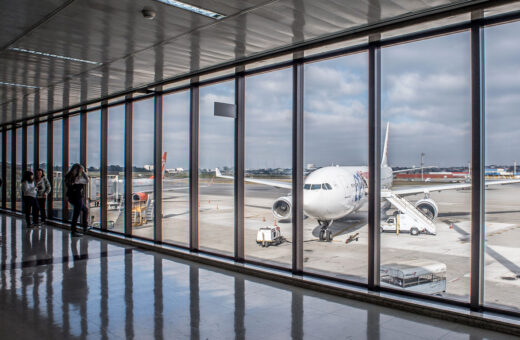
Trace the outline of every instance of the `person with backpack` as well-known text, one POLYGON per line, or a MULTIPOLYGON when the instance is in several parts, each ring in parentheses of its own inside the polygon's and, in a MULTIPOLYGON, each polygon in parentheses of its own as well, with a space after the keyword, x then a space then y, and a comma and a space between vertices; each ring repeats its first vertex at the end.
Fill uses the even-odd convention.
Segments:
POLYGON ((39 209, 38 204, 36 198, 37 191, 34 180, 32 171, 24 171, 22 178, 22 194, 23 210, 24 210, 27 227, 30 228, 34 227, 38 222, 38 215, 39 209), (32 210, 33 222, 31 224, 31 212, 32 210))
POLYGON ((37 190, 37 200, 40 212, 41 223, 45 223, 46 219, 46 202, 48 194, 51 192, 52 188, 51 184, 47 178, 43 169, 39 168, 36 172, 35 177, 35 182, 37 190))
MULTIPOLYGON (((83 215, 83 221, 87 221, 88 213, 88 209, 85 204, 84 199, 84 188, 87 183, 88 185, 88 178, 82 165, 75 163, 65 177, 66 193, 69 202, 73 207, 73 214, 71 222, 71 229, 72 237, 76 237, 81 236, 76 231, 76 227, 79 216, 82 211, 83 215)), ((84 233, 87 231, 88 225, 84 223, 83 228, 84 233)))

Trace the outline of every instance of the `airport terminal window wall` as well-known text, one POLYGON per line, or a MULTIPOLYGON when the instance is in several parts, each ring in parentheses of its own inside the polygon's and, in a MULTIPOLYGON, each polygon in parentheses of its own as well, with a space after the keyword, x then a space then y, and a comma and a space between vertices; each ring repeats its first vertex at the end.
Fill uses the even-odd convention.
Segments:
POLYGON ((154 99, 152 98, 133 102, 132 127, 132 234, 141 237, 150 239, 154 238, 154 155, 154 99))
POLYGON ((216 178, 214 169, 219 168, 223 176, 234 176, 234 150, 235 136, 234 132, 235 120, 228 117, 214 116, 214 102, 220 102, 234 104, 235 88, 234 80, 200 87, 199 157, 199 248, 232 255, 234 250, 234 180, 227 178, 216 178))
POLYGON ((21 211, 22 209, 22 194, 21 190, 22 170, 22 128, 17 128, 15 132, 16 132, 16 160, 15 183, 16 189, 14 194, 16 206, 16 210, 21 211))
POLYGON ((39 123, 39 167, 45 171, 46 173, 47 171, 47 143, 48 139, 47 126, 47 122, 45 121, 39 123))
POLYGON ((124 190, 125 176, 124 172, 125 148, 125 105, 120 105, 108 108, 108 128, 107 159, 107 229, 123 233, 124 231, 124 190))
POLYGON ((381 49, 382 110, 381 119, 383 144, 388 129, 387 153, 382 149, 383 163, 381 169, 381 234, 381 286, 402 289, 409 291, 464 300, 469 300, 470 274, 471 192, 468 165, 471 157, 470 40, 469 31, 389 47, 381 49), (459 190, 429 191, 423 187, 449 185, 453 182, 466 182, 469 187, 459 190), (436 167, 415 171, 391 172, 423 166, 436 167), (410 282, 401 278, 411 272, 414 279, 410 282), (441 171, 452 174, 446 175, 437 175, 441 171), (409 203, 421 210, 422 214, 412 207, 409 203), (453 174, 459 174, 463 177, 454 178, 453 174), (423 273, 424 278, 412 273, 423 273))
POLYGON ((304 245, 304 267, 306 271, 335 276, 355 281, 367 282, 368 209, 368 54, 364 52, 316 62, 305 64, 304 89, 304 164, 305 168, 304 203, 304 212, 307 217, 304 221, 303 231, 304 245), (330 234, 331 242, 319 242, 327 239, 330 234))
POLYGON ((52 192, 51 192, 53 204, 52 215, 53 218, 62 219, 63 217, 62 213, 63 179, 63 171, 62 167, 63 159, 63 148, 62 144, 63 138, 63 119, 55 119, 53 122, 53 169, 52 188, 52 192))
MULTIPOLYGON (((520 159, 520 119, 518 119, 518 109, 520 105, 520 49, 520 39, 518 35, 520 21, 504 25, 487 27, 485 31, 485 69, 486 93, 485 102, 486 122, 485 179, 487 184, 497 181, 517 179, 517 163, 520 159)), ((518 242, 520 235, 519 223, 520 219, 520 196, 518 195, 520 184, 511 184, 496 186, 487 186, 485 193, 485 276, 485 304, 506 307, 519 312, 520 298, 518 291, 520 280, 520 246, 518 242)))
POLYGON ((245 84, 245 197, 244 249, 246 258, 254 259, 289 267, 292 262, 292 249, 290 241, 292 240, 292 118, 292 68, 283 69, 246 77, 245 84), (277 225, 280 229, 282 238, 271 247, 268 235, 256 234, 261 227, 277 225), (263 180, 272 183, 272 185, 261 184, 263 180), (267 242, 262 246, 262 239, 267 242), (276 211, 276 217, 272 215, 276 211))
POLYGON ((162 134, 163 138, 162 145, 163 157, 165 161, 165 169, 163 177, 162 208, 162 217, 163 238, 164 242, 178 243, 183 245, 187 245, 189 241, 189 189, 190 185, 189 174, 190 169, 189 164, 189 156, 190 152, 189 143, 190 115, 190 91, 181 91, 163 96, 163 129, 162 134))
MULTIPOLYGON (((413 267, 418 263, 437 263, 432 268, 446 268, 446 274, 428 275, 427 281, 445 281, 446 291, 432 293, 413 289, 420 284, 405 285, 404 290, 435 295, 467 303, 469 295, 470 267, 470 188, 425 194, 415 192, 416 187, 449 184, 453 181, 470 186, 472 177, 468 170, 471 141, 469 31, 381 48, 382 84, 382 143, 389 123, 388 164, 392 170, 426 166, 423 170, 393 173, 381 171, 392 179, 393 194, 408 191, 415 195, 393 196, 382 187, 382 226, 388 228, 381 235, 381 286, 393 288, 400 282, 388 279, 388 268, 397 267, 402 271, 413 267), (414 205, 420 202, 426 216, 438 207, 438 217, 433 223, 436 236, 421 233, 417 236, 408 234, 406 217, 385 203, 390 200, 408 210, 403 198, 414 205), (399 234, 396 227, 397 215, 400 219, 399 234)), ((308 178, 315 168, 331 165, 364 165, 367 161, 367 52, 305 64, 304 161, 308 178), (319 86, 320 75, 335 86, 327 91, 329 83, 319 86), (326 159, 329 148, 338 159, 326 159), (325 72, 327 68, 335 69, 340 76, 325 72), (353 161, 343 154, 355 154, 353 161)), ((235 120, 213 115, 213 102, 234 103, 234 80, 200 87, 199 172, 199 243, 201 249, 226 254, 233 254, 234 224, 234 179, 215 176, 215 167, 225 176, 234 176, 235 120)), ((508 105, 517 98, 515 62, 501 59, 514 53, 508 50, 514 38, 503 32, 514 24, 486 28, 487 106, 487 166, 514 167, 514 145, 504 145, 503 140, 514 141, 516 130, 513 118, 507 119, 508 105), (503 94, 505 85, 509 93, 503 94)), ((518 305, 511 296, 516 274, 516 246, 509 243, 515 237, 498 236, 514 231, 514 200, 504 204, 500 200, 514 195, 514 188, 497 187, 488 190, 486 224, 486 304, 513 307, 518 305)), ((317 242, 316 230, 307 226, 312 220, 307 213, 304 226, 303 247, 305 271, 366 283, 366 263, 372 261, 363 240, 363 227, 338 234, 332 243, 317 242), (349 237, 359 232, 359 240, 345 244, 349 237), (333 247, 344 248, 327 254, 333 247)), ((124 191, 125 111, 123 105, 108 108, 108 229, 124 231, 124 191)), ((281 69, 265 74, 248 75, 246 79, 246 124, 253 123, 255 119, 267 118, 270 111, 283 107, 282 101, 293 97, 294 91, 283 98, 280 93, 292 87, 288 70, 281 69), (265 117, 256 112, 255 96, 263 96, 265 117), (286 88, 277 88, 286 81, 286 88)), ((187 145, 189 92, 183 98, 170 100, 183 102, 184 118, 169 118, 168 104, 164 105, 163 150, 169 152, 171 144, 183 143, 180 157, 173 158, 172 169, 188 159, 187 145), (165 132, 170 121, 177 119, 184 134, 178 142, 165 132)), ((276 256, 283 253, 283 247, 262 249, 254 244, 254 227, 247 227, 255 218, 250 185, 246 184, 245 244, 247 259, 258 258, 265 262, 288 263, 276 256), (261 257, 254 251, 264 251, 261 257)), ((168 235, 167 216, 163 217, 166 241, 184 244, 188 237, 188 217, 178 216, 188 212, 188 192, 181 190, 176 199, 186 205, 171 213, 177 217, 175 236, 168 235)), ((53 158, 56 175, 53 195, 61 194, 61 186, 62 120, 54 121, 53 158)), ((246 125, 246 178, 256 152, 247 143, 263 133, 253 126, 246 125)), ((21 149, 12 144, 11 135, 19 130, 7 130, 7 162, 21 161, 21 149)), ((277 151, 283 153, 292 133, 289 115, 278 114, 278 124, 289 127, 277 151)), ((46 162, 47 123, 40 125, 40 162, 46 162)), ((188 180, 183 176, 171 178, 172 187, 182 187, 188 180)), ((163 212, 167 215, 170 196, 164 191, 163 212)), ((366 218, 366 207, 357 209, 359 222, 366 218)), ((138 167, 137 147, 133 140, 134 166, 138 167)), ((153 127, 143 130, 153 141, 153 127)), ((269 135, 274 140, 277 129, 270 126, 269 135)), ((133 137, 139 136, 138 128, 133 121, 133 137)), ((94 157, 92 161, 98 168, 100 160, 94 157)), ((62 206, 59 200, 53 205, 57 210, 62 206)), ((8 195, 14 194, 6 182, 8 195)), ((164 95, 165 104, 168 98, 177 94, 164 95)), ((99 135, 93 134, 91 138, 99 141, 99 135)), ((288 158, 296 148, 292 145, 288 158)), ((7 166, 7 181, 11 180, 7 166)), ((335 220, 332 227, 343 221, 335 220)))
POLYGON ((87 190, 87 202, 89 209, 89 221, 91 225, 97 228, 101 228, 100 221, 100 187, 100 173, 101 133, 101 110, 95 110, 97 111, 87 112, 87 119, 86 133, 87 141, 87 154, 86 165, 89 178, 89 184, 87 190))

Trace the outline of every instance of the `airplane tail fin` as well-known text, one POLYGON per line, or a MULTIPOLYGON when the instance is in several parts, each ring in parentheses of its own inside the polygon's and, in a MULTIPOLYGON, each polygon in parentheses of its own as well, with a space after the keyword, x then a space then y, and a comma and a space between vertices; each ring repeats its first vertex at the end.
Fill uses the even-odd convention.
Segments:
POLYGON ((215 168, 215 173, 216 177, 221 177, 222 175, 219 169, 220 168, 215 168))
POLYGON ((167 157, 167 152, 164 152, 162 156, 162 164, 161 173, 163 178, 164 178, 165 172, 166 163, 167 157))
POLYGON ((387 167, 388 165, 388 147, 389 129, 389 123, 388 121, 386 128, 386 132, 385 136, 383 152, 381 164, 382 167, 387 167))

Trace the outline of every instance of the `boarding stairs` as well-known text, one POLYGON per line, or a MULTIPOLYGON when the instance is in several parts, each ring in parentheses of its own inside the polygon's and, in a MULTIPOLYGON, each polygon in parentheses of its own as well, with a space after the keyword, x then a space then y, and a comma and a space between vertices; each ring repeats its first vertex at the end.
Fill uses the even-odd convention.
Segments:
POLYGON ((149 221, 153 221, 154 219, 154 200, 152 199, 150 199, 147 206, 146 211, 146 220, 149 221))
POLYGON ((434 223, 413 205, 405 199, 398 196, 390 191, 382 190, 380 196, 388 201, 397 209, 402 213, 407 214, 418 226, 421 231, 425 230, 428 233, 434 235, 436 234, 436 227, 434 223))

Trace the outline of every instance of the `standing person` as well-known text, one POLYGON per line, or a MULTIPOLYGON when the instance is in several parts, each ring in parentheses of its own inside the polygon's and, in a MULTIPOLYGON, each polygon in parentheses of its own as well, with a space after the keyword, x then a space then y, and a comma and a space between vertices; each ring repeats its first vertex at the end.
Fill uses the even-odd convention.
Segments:
POLYGON ((37 190, 34 182, 33 173, 30 171, 25 171, 22 177, 22 191, 23 207, 28 228, 34 227, 38 220, 38 213, 39 209, 38 204, 36 198, 37 190), (30 216, 32 211, 33 219, 33 223, 31 224, 30 216))
POLYGON ((37 200, 40 211, 41 223, 45 223, 46 219, 46 202, 48 194, 51 192, 52 188, 48 179, 47 178, 43 169, 39 168, 36 172, 35 177, 35 183, 37 190, 37 200))
MULTIPOLYGON (((78 218, 81 212, 83 212, 83 221, 87 221, 88 213, 88 209, 85 205, 84 198, 84 187, 88 182, 88 178, 82 165, 75 163, 65 177, 65 184, 67 189, 66 193, 69 203, 74 206, 71 224, 72 237, 76 237, 80 235, 76 233, 76 227, 78 218)), ((87 230, 87 225, 83 224, 83 230, 84 234, 87 230)))

